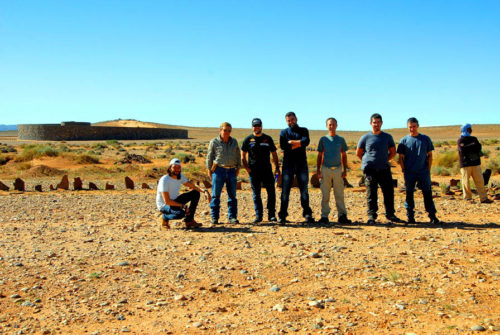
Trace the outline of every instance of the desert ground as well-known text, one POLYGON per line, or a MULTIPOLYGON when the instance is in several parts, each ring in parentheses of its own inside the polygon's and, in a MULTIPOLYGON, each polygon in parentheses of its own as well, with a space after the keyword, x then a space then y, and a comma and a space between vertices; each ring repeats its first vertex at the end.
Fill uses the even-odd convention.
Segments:
MULTIPOLYGON (((207 180, 203 162, 208 140, 217 134, 217 128, 190 130, 190 140, 72 142, 68 143, 19 141, 10 133, 0 138, 0 181, 11 188, 0 192, 0 334, 183 334, 246 333, 269 334, 451 334, 496 333, 500 331, 500 234, 499 175, 500 125, 475 126, 477 137, 484 141, 483 169, 494 168, 488 187, 493 204, 480 204, 476 194, 473 202, 462 201, 460 187, 448 187, 451 179, 459 179, 455 161, 450 158, 455 150, 456 132, 455 128, 425 129, 437 145, 432 179, 438 183, 433 189, 441 225, 429 225, 420 193, 416 193, 417 225, 390 224, 385 220, 381 194, 377 225, 367 225, 365 191, 357 182, 361 174, 353 145, 360 133, 344 134, 350 147, 348 180, 354 187, 345 190, 346 204, 352 224, 338 225, 332 194, 330 225, 303 224, 298 189, 294 188, 291 194, 289 224, 281 227, 267 221, 254 225, 252 194, 245 172, 241 173, 242 189, 237 192, 240 224, 211 226, 208 202, 201 199, 196 218, 204 227, 187 230, 179 220, 168 230, 160 227, 160 216, 155 206, 156 182, 164 173, 170 157, 182 157, 183 172, 195 181, 207 180), (69 176, 70 190, 50 190, 50 185, 56 186, 64 175, 69 176), (26 192, 15 191, 12 186, 16 177, 25 180, 26 192), (84 190, 73 191, 74 177, 82 177, 84 190), (129 176, 135 183, 135 190, 125 189, 124 176, 129 176), (132 154, 147 158, 150 162, 123 159, 132 154), (100 190, 88 191, 88 182, 94 182, 100 190), (113 184, 116 190, 104 190, 105 183, 113 184), (34 191, 34 185, 41 185, 42 192, 34 191), (152 189, 140 188, 144 182, 152 189)), ((405 219, 403 178, 394 160, 392 171, 399 184, 395 189, 396 215, 405 219)), ((319 220, 321 196, 320 190, 310 186, 310 199, 315 217, 319 220)), ((241 128, 232 133, 240 142, 249 131, 241 128)), ((405 134, 404 128, 390 131, 397 141, 405 134)), ((324 132, 312 131, 312 144, 324 132)), ((224 192, 221 219, 227 211, 224 192)), ((314 165, 314 149, 308 154, 314 165)), ((276 141, 277 131, 270 131, 276 141)))

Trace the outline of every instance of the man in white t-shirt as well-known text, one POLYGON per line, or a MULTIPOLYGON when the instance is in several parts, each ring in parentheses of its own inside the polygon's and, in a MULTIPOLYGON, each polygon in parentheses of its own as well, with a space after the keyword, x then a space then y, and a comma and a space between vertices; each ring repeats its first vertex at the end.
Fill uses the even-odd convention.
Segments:
POLYGON ((156 202, 158 210, 162 213, 162 226, 166 228, 170 228, 169 224, 169 220, 179 219, 183 218, 187 228, 194 228, 201 227, 202 223, 197 223, 194 219, 195 212, 200 198, 200 193, 205 193, 208 201, 210 200, 210 194, 207 189, 203 190, 189 181, 181 172, 181 163, 178 158, 174 158, 170 162, 168 170, 168 174, 161 177, 158 184, 156 202), (179 195, 181 184, 193 189, 194 190, 179 195), (189 201, 189 207, 186 205, 189 201))

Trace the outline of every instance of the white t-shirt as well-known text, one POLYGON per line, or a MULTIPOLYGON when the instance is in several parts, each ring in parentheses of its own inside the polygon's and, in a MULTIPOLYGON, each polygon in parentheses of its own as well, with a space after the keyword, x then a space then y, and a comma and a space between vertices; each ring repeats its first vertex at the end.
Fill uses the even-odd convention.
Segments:
POLYGON ((157 193, 156 202, 158 210, 160 210, 165 204, 164 200, 161 193, 164 192, 168 192, 171 200, 175 200, 178 196, 181 185, 186 183, 188 180, 181 172, 180 179, 173 178, 168 175, 164 175, 164 176, 160 178, 157 189, 157 193))

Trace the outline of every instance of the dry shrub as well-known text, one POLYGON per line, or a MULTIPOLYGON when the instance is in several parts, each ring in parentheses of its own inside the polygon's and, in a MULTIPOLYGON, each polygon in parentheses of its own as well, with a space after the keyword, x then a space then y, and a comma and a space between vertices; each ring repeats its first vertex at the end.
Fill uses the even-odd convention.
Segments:
POLYGON ((87 154, 82 154, 74 156, 73 157, 74 161, 78 164, 99 164, 100 162, 98 158, 87 154))
POLYGON ((36 158, 45 157, 43 156, 51 157, 55 157, 59 156, 59 151, 53 147, 48 145, 43 145, 32 144, 23 146, 23 150, 21 154, 18 155, 15 159, 16 162, 25 162, 30 161, 36 158))
POLYGON ((66 171, 44 165, 38 165, 40 166, 35 166, 29 169, 24 175, 24 176, 29 177, 34 177, 53 176, 57 176, 66 174, 66 171))
POLYGON ((445 151, 441 153, 436 155, 433 159, 433 165, 435 166, 439 166, 445 168, 453 168, 458 165, 459 161, 459 156, 457 151, 445 151))

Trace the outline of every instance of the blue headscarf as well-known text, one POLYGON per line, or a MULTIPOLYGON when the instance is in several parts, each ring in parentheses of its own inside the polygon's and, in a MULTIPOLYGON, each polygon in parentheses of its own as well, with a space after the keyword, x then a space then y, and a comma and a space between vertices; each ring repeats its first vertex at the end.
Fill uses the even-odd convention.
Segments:
POLYGON ((468 129, 471 129, 471 124, 467 124, 469 123, 465 124, 461 127, 460 132, 461 130, 461 136, 468 137, 466 136, 471 136, 469 132, 468 133, 468 129))

